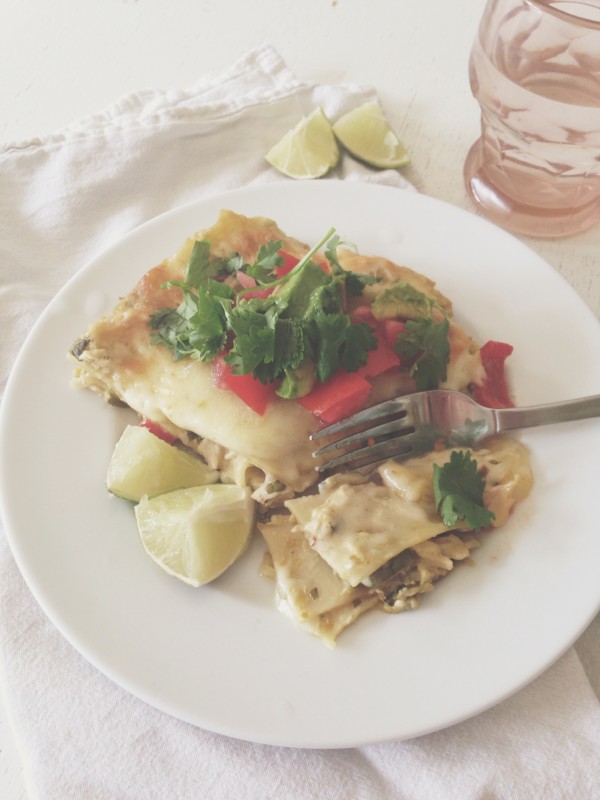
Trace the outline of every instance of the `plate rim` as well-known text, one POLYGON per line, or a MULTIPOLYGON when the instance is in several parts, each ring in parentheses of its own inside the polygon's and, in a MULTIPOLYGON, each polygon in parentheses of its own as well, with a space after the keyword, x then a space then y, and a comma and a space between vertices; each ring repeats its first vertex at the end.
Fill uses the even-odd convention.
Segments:
MULTIPOLYGON (((101 263, 127 241, 146 236, 150 232, 176 218, 219 201, 225 204, 239 196, 251 197, 273 192, 293 193, 330 192, 334 195, 340 192, 386 194, 397 199, 402 190, 376 184, 314 181, 300 184, 276 183, 238 189, 203 198, 170 210, 145 222, 94 257, 71 277, 44 310, 30 332, 13 365, 7 383, 0 412, 0 448, 3 454, 7 433, 6 408, 12 405, 13 384, 16 385, 30 346, 55 310, 62 297, 81 281, 101 263)), ((63 620, 48 612, 39 589, 20 548, 11 524, 5 510, 7 506, 4 477, 0 482, 0 501, 3 517, 6 521, 5 534, 11 551, 34 597, 54 625, 75 649, 110 679, 144 701, 176 717, 185 718, 145 694, 140 692, 117 671, 112 673, 105 663, 101 667, 80 642, 74 641, 72 632, 63 620)), ((584 302, 567 281, 524 243, 475 215, 437 199, 411 192, 410 197, 416 203, 444 209, 441 213, 457 214, 459 218, 465 215, 493 232, 493 236, 500 236, 519 246, 552 274, 573 302, 578 304, 584 317, 588 314, 599 330, 598 322, 584 302)), ((405 739, 439 730, 479 714, 518 691, 541 674, 568 649, 593 618, 600 607, 600 595, 597 606, 583 619, 578 629, 551 661, 530 674, 508 692, 473 710, 447 721, 443 725, 416 731, 412 734, 393 738, 405 739)), ((365 740, 351 736, 344 740, 320 741, 316 744, 287 741, 267 741, 265 737, 251 739, 265 744, 296 747, 341 747, 355 746, 389 740, 389 736, 365 740)), ((228 729, 218 730, 213 726, 208 729, 231 736, 236 736, 235 732, 228 729)), ((195 719, 186 719, 194 724, 205 727, 195 719)), ((301 631, 296 636, 306 636, 301 631)), ((3 455, 1 463, 5 467, 3 455)))

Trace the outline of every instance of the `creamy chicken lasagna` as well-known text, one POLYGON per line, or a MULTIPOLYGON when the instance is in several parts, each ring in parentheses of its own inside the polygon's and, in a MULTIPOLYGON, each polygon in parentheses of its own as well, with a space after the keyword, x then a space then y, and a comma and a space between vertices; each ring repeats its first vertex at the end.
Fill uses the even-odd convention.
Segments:
POLYGON ((176 254, 149 270, 108 316, 98 319, 72 347, 75 386, 95 391, 111 403, 124 404, 220 472, 220 480, 250 487, 257 506, 257 527, 267 546, 260 572, 274 580, 277 606, 298 624, 329 643, 363 612, 376 607, 392 613, 417 607, 419 598, 477 547, 478 531, 504 524, 514 505, 528 494, 532 480, 527 451, 516 439, 491 438, 475 450, 439 444, 433 452, 400 463, 390 460, 360 471, 318 474, 309 437, 322 426, 379 401, 420 389, 449 388, 473 394, 487 405, 510 403, 497 372, 507 352, 497 352, 498 342, 481 347, 455 322, 451 303, 428 278, 384 258, 361 255, 331 232, 313 248, 284 233, 273 220, 222 211, 214 226, 189 238, 176 254), (457 513, 450 519, 439 510, 439 477, 464 467, 478 497, 468 497, 478 513, 457 513))

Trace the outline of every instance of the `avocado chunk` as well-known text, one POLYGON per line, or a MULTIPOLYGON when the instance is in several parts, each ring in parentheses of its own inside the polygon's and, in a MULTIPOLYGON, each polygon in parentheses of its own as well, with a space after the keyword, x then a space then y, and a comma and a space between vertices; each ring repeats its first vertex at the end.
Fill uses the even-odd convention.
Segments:
POLYGON ((376 319, 381 319, 399 318, 406 319, 430 318, 434 300, 407 283, 399 283, 383 290, 377 295, 372 304, 371 310, 376 319))
POLYGON ((315 368, 314 361, 310 358, 306 358, 297 368, 285 370, 285 375, 280 386, 277 390, 277 394, 281 397, 287 399, 292 399, 304 396, 309 393, 316 383, 315 368))

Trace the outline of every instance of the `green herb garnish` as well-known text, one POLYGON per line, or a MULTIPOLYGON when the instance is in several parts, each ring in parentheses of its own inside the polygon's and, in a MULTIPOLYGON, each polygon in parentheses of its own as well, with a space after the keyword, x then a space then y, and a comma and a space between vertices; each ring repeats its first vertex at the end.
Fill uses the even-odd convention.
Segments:
POLYGON ((210 361, 230 345, 225 359, 234 374, 251 374, 265 384, 282 379, 281 392, 286 397, 299 396, 310 391, 315 380, 327 381, 340 367, 353 372, 366 363, 369 350, 377 348, 377 341, 370 327, 364 323, 353 323, 345 309, 345 295, 359 293, 363 287, 377 280, 371 276, 357 275, 342 268, 335 252, 339 239, 332 228, 285 276, 277 277, 276 269, 283 261, 280 252, 283 242, 275 241, 262 245, 254 262, 246 265, 237 253, 225 258, 210 258, 210 243, 204 240, 195 244, 183 280, 169 282, 166 287, 178 286, 184 297, 177 308, 160 309, 151 316, 149 324, 153 331, 151 342, 163 344, 173 349, 175 359, 187 357, 210 361), (253 289, 243 289, 236 294, 223 279, 241 270, 253 278, 261 290, 272 290, 266 298, 246 297, 253 289), (324 244, 332 273, 325 273, 311 258, 324 244))
POLYGON ((210 258, 210 244, 207 240, 195 241, 185 272, 184 283, 188 286, 198 288, 205 285, 208 280, 217 279, 231 275, 241 268, 243 262, 239 255, 234 253, 227 258, 210 258))
POLYGON ((490 525, 495 516, 484 506, 483 495, 485 487, 485 478, 478 469, 476 460, 472 458, 470 451, 452 451, 449 461, 442 467, 434 463, 433 480, 434 496, 436 508, 444 523, 450 528, 454 527, 459 520, 464 520, 470 529, 477 531, 490 525))
POLYGON ((334 235, 329 239, 325 250, 325 254, 334 275, 344 275, 345 285, 347 291, 349 295, 357 296, 361 294, 365 286, 371 285, 378 282, 380 279, 373 275, 354 273, 343 268, 340 263, 337 254, 337 247, 343 245, 355 247, 349 243, 341 241, 339 235, 334 235))
POLYGON ((204 361, 213 359, 224 348, 227 337, 227 315, 231 307, 234 293, 227 285, 209 279, 203 288, 196 291, 182 282, 170 282, 164 287, 178 286, 183 294, 183 299, 177 308, 163 308, 154 313, 150 318, 149 325, 154 332, 150 342, 164 344, 172 349, 176 360, 188 357, 196 358, 204 361))
POLYGON ((414 378, 419 391, 434 389, 447 378, 447 367, 450 361, 449 322, 445 314, 441 320, 436 321, 433 316, 425 317, 407 321, 404 330, 396 341, 395 350, 402 359, 409 360, 414 360, 410 369, 411 374, 414 378))
POLYGON ((257 284, 265 285, 276 279, 275 268, 283 263, 284 259, 279 252, 283 245, 283 241, 272 241, 262 245, 259 249, 257 257, 254 263, 246 268, 246 272, 256 280, 257 284))

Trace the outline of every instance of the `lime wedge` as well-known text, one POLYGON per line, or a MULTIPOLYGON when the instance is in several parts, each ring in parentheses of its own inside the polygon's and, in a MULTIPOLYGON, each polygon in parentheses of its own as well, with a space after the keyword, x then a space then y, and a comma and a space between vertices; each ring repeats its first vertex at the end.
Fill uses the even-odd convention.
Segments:
POLYGON ((371 166, 385 169, 401 167, 409 163, 410 159, 408 152, 388 123, 378 102, 374 100, 364 104, 342 116, 333 126, 333 131, 338 140, 352 155, 371 166))
POLYGON ((122 498, 137 502, 145 495, 154 496, 177 489, 217 482, 219 473, 211 469, 198 458, 160 439, 143 426, 128 426, 117 443, 110 461, 107 473, 107 487, 110 492, 122 498))
POLYGON ((331 124, 321 108, 317 108, 314 112, 303 118, 297 126, 284 135, 282 139, 271 148, 265 157, 267 161, 286 176, 298 179, 314 179, 323 176, 338 163, 340 155, 338 145, 332 130, 331 124))
POLYGON ((231 484, 216 484, 178 490, 150 499, 145 496, 135 508, 138 529, 143 546, 150 557, 166 572, 192 586, 200 586, 213 580, 223 573, 245 550, 250 539, 254 521, 254 505, 247 488, 231 484))

